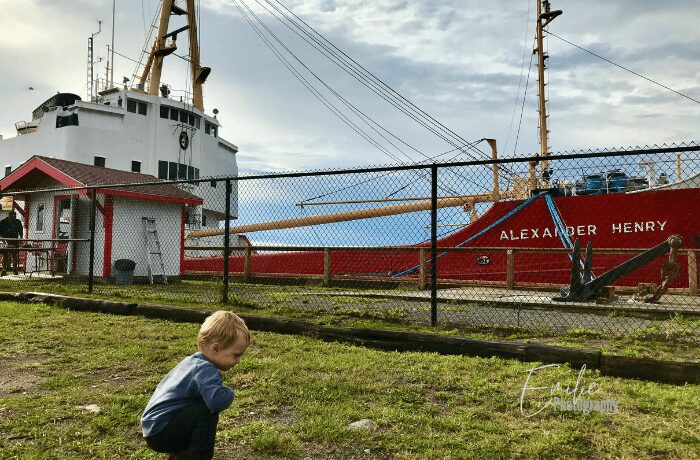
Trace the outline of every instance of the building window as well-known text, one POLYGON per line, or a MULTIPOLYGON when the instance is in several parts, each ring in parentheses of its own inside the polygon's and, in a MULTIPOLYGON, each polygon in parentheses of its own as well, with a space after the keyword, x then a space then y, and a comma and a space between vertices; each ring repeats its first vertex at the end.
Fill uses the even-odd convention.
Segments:
POLYGON ((174 108, 170 108, 170 119, 176 121, 178 120, 178 110, 174 108))
POLYGON ((137 109, 137 101, 132 99, 127 99, 127 111, 132 113, 136 113, 137 109))
POLYGON ((171 180, 175 180, 177 179, 177 175, 178 169, 177 163, 171 162, 169 162, 169 174, 168 178, 171 180))
POLYGON ((5 168, 5 176, 7 176, 11 173, 12 167, 11 169, 11 165, 6 165, 5 168))
POLYGON ((167 180, 168 178, 168 162, 166 161, 162 161, 162 160, 158 162, 158 178, 161 179, 167 180))
POLYGON ((160 117, 166 119, 169 117, 169 108, 166 106, 161 106, 160 109, 160 117))
POLYGON ((38 233, 43 231, 44 223, 44 204, 40 202, 37 206, 36 219, 36 225, 35 229, 38 233))
POLYGON ((138 104, 138 114, 146 116, 147 114, 147 103, 139 101, 138 104))
POLYGON ((207 219, 205 214, 203 212, 202 214, 202 218, 201 216, 202 224, 200 224, 204 227, 207 223, 207 219))
POLYGON ((94 165, 100 167, 105 167, 106 161, 105 157, 98 156, 94 156, 94 165))
POLYGON ((141 163, 142 162, 133 160, 131 163, 131 171, 133 172, 140 173, 141 171, 141 163))

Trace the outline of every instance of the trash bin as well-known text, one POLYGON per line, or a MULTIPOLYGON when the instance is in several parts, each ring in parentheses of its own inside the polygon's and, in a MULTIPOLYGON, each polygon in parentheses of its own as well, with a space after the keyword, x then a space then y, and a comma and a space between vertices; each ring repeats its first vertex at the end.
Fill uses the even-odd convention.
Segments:
POLYGON ((133 275, 136 264, 136 262, 132 260, 128 259, 120 259, 115 261, 114 265, 115 267, 115 284, 120 284, 125 285, 133 283, 133 275))

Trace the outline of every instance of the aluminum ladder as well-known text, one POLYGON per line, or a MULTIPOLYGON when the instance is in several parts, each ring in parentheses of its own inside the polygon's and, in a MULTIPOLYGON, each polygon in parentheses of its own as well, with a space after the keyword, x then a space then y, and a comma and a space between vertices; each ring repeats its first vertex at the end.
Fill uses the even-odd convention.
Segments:
POLYGON ((145 251, 148 274, 150 284, 154 284, 154 277, 162 276, 163 284, 167 284, 167 280, 161 247, 156 226, 156 219, 152 217, 142 217, 144 233, 145 251), (157 274, 153 268, 160 268, 160 272, 157 274), (156 265, 154 266, 153 258, 156 258, 156 265))

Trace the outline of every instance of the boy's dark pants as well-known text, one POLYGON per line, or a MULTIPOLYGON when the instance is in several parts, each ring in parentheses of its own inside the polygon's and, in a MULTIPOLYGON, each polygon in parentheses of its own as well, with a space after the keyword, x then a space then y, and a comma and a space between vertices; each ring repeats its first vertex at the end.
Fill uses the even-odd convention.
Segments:
POLYGON ((164 429, 156 434, 145 438, 149 447, 157 452, 166 453, 188 452, 190 457, 182 456, 193 460, 210 460, 213 456, 216 432, 218 420, 218 414, 212 414, 203 402, 201 401, 187 406, 173 415, 164 429))

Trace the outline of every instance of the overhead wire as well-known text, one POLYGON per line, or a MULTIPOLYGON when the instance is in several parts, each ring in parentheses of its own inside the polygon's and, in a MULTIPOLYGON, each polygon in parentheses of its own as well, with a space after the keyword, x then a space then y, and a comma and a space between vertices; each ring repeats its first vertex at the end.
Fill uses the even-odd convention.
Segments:
POLYGON ((376 148, 395 160, 400 161, 399 159, 369 136, 359 127, 350 120, 329 101, 301 75, 264 35, 255 24, 248 14, 239 3, 239 0, 234 0, 234 5, 244 17, 247 22, 266 45, 292 74, 321 102, 335 115, 339 118, 354 131, 376 148))
MULTIPOLYGON (((303 40, 343 70, 383 99, 408 116, 454 147, 461 149, 465 153, 464 146, 479 153, 483 156, 487 156, 484 152, 477 148, 475 144, 465 140, 438 122, 428 114, 421 110, 386 84, 341 50, 279 2, 276 2, 290 14, 288 14, 278 8, 269 0, 263 0, 279 14, 273 12, 262 4, 260 0, 254 0, 264 9, 303 40), (461 142, 465 142, 462 146, 447 138, 405 108, 413 106, 414 112, 420 112, 459 138, 461 142), (301 32, 304 36, 290 27, 279 15, 280 15, 301 32), (298 23, 301 23, 314 33, 313 36, 298 23), (387 92, 383 87, 387 88, 397 96, 387 92), (379 83, 378 84, 367 78, 367 76, 379 83), (319 41, 315 36, 319 37, 323 42, 319 41)), ((514 173, 500 164, 498 169, 502 170, 504 176, 512 178, 514 173)), ((474 181, 457 172, 452 172, 464 180, 472 182, 474 181)), ((409 146, 415 151, 427 159, 431 157, 409 146)), ((452 188, 451 193, 457 193, 452 188)))
MULTIPOLYGON (((470 143, 419 108, 407 99, 369 71, 364 67, 333 44, 311 26, 296 15, 279 1, 275 0, 289 15, 284 15, 287 19, 291 14, 297 21, 290 21, 303 33, 308 36, 326 50, 330 51, 332 55, 348 65, 349 61, 353 64, 355 69, 366 78, 358 78, 356 74, 352 74, 357 79, 366 86, 367 76, 381 87, 385 89, 383 94, 389 94, 393 100, 399 101, 406 107, 421 115, 446 133, 468 146, 470 143), (324 42, 320 42, 305 30, 298 23, 302 24, 316 36, 324 42), (328 46, 324 45, 325 42, 328 46)), ((274 6, 270 0, 263 0, 272 6, 274 6)), ((479 154, 486 155, 483 151, 476 150, 479 154)))
MULTIPOLYGON (((314 73, 292 52, 284 44, 280 42, 283 47, 308 71, 330 91, 359 116, 365 118, 380 129, 418 153, 426 159, 432 159, 430 157, 404 141, 389 131, 362 112, 349 102, 334 90, 314 73)), ((328 54, 321 50, 307 39, 294 30, 277 15, 258 0, 255 0, 258 4, 295 34, 322 54, 330 59, 337 65, 347 71, 340 63, 328 56, 328 54)), ((415 161, 403 152, 384 136, 380 133, 373 129, 378 134, 398 150, 406 156, 410 161, 415 161)), ((452 188, 446 185, 442 186, 447 189, 452 193, 457 194, 457 192, 452 188)), ((265 1, 280 14, 285 14, 269 2, 265 1)), ((465 177, 461 174, 457 173, 463 180, 472 181, 474 180, 465 177)), ((465 141, 467 146, 474 149, 474 143, 465 141)), ((457 148, 463 150, 463 146, 451 144, 457 148)), ((314 38, 310 37, 317 43, 322 46, 324 45, 314 38)), ((258 22, 262 22, 256 14, 258 22)), ((266 26, 267 31, 272 34, 266 26)), ((247 7, 252 14, 251 9, 247 7)), ((294 25, 299 28, 298 24, 294 25)), ((280 40, 275 36, 278 41, 280 40)))
POLYGON ((602 60, 610 64, 622 69, 639 77, 685 98, 696 103, 700 103, 700 101, 681 92, 645 76, 613 61, 581 46, 574 43, 555 34, 550 31, 546 33, 568 44, 577 48, 602 60))
POLYGON ((513 156, 515 156, 517 149, 524 111, 524 106, 528 90, 533 59, 534 53, 531 53, 530 57, 530 61, 528 69, 528 74, 526 80, 525 88, 523 96, 521 105, 521 109, 516 137, 513 150, 513 156))
MULTIPOLYGON (((239 3, 246 8, 248 14, 254 17, 255 19, 279 44, 283 48, 308 72, 347 107, 376 133, 400 153, 413 162, 414 160, 374 127, 374 125, 391 134, 393 137, 398 138, 380 125, 370 117, 351 103, 331 87, 296 56, 296 54, 287 47, 264 23, 243 0, 237 3, 239 3)), ((378 149, 388 156, 401 164, 406 164, 383 147, 378 149)), ((351 121, 340 112, 331 102, 321 95, 335 110, 326 105, 330 109, 337 115, 341 114, 341 119, 351 121)), ((362 137, 369 141, 370 136, 355 124, 351 122, 353 126, 359 129, 363 133, 362 137)), ((320 95, 316 89, 311 89, 312 85, 305 79, 307 89, 320 95)), ((296 75, 296 71, 292 71, 291 65, 286 59, 282 57, 289 66, 285 65, 291 71, 296 75)), ((424 179, 428 179, 422 175, 422 171, 416 171, 415 174, 424 179)), ((452 193, 458 194, 454 189, 444 185, 452 193)), ((373 145, 376 147, 381 144, 373 140, 373 145)), ((281 58, 280 53, 276 52, 276 57, 281 58)), ((258 34, 261 38, 267 42, 259 32, 258 34)), ((272 50, 274 46, 267 45, 272 50)), ((354 130, 359 134, 358 130, 354 130)))
MULTIPOLYGON (((521 62, 521 67, 518 86, 513 112, 510 123, 504 146, 504 151, 507 151, 514 120, 520 98, 520 93, 522 85, 522 80, 524 72, 525 57, 527 52, 532 50, 528 46, 529 40, 528 40, 530 28, 530 22, 531 2, 527 2, 528 8, 526 18, 526 31, 524 41, 523 52, 521 62)), ((531 51, 529 56, 532 56, 531 51)))

